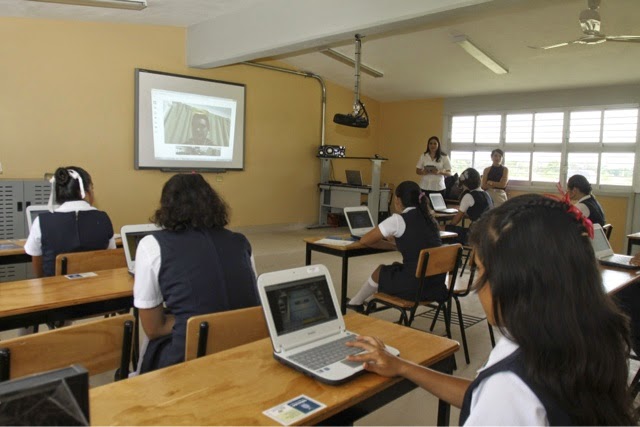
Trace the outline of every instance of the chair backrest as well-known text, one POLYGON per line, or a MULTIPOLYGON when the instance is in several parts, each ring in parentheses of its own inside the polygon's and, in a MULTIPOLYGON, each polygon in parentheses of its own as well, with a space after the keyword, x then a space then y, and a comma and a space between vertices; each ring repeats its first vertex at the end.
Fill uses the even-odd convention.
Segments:
POLYGON ((111 249, 59 254, 56 258, 55 275, 61 275, 87 272, 125 267, 127 266, 123 248, 111 249))
POLYGON ((188 320, 186 337, 185 360, 189 360, 228 349, 261 339, 269 337, 268 331, 262 307, 258 306, 248 308, 226 311, 192 317, 188 320))
POLYGON ((612 239, 611 238, 611 235, 613 228, 612 224, 606 224, 602 227, 608 240, 612 239))
POLYGON ((119 368, 119 379, 128 377, 129 364, 131 356, 134 316, 126 314, 38 333, 10 339, 0 342, 0 380, 12 379, 40 372, 66 367, 72 364, 80 364, 86 368, 91 376, 119 368))
POLYGON ((451 245, 446 245, 434 248, 430 248, 421 250, 416 271, 416 278, 420 278, 420 284, 416 300, 418 300, 423 288, 426 277, 447 273, 449 281, 447 285, 449 298, 454 289, 458 271, 461 264, 462 252, 462 244, 453 244, 451 245))

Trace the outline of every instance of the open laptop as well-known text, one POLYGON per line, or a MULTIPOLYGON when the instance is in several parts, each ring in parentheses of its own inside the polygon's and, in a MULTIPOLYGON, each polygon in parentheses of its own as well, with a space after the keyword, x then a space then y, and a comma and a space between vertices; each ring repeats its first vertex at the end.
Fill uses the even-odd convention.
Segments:
POLYGON ((363 186, 363 183, 361 173, 359 170, 345 170, 347 184, 349 185, 358 186, 363 186))
POLYGON ((139 224, 135 225, 126 225, 121 228, 121 236, 127 264, 128 272, 133 275, 135 272, 135 261, 136 251, 139 243, 144 237, 162 229, 154 224, 139 224))
POLYGON ((594 236, 592 243, 595 254, 600 263, 604 265, 628 269, 640 269, 640 266, 631 264, 632 256, 615 254, 610 245, 603 228, 600 224, 593 224, 594 232, 594 236))
MULTIPOLYGON (((347 330, 341 313, 329 272, 324 265, 312 265, 292 269, 261 274, 258 279, 258 288, 261 301, 274 350, 274 357, 282 363, 323 382, 335 384, 345 381, 363 371, 362 364, 346 361, 347 355, 362 352, 359 348, 346 346, 345 342, 356 339, 357 334, 347 330)), ((400 354, 397 349, 387 346, 388 351, 396 355, 400 354)))
POLYGON ((359 206, 355 207, 345 207, 343 210, 352 236, 357 239, 363 236, 369 231, 375 227, 369 210, 367 206, 359 206))
POLYGON ((450 214, 458 213, 458 210, 454 208, 447 208, 446 204, 443 197, 440 193, 429 193, 429 197, 434 210, 439 213, 452 213, 450 214))
POLYGON ((26 215, 29 233, 31 231, 32 225, 36 218, 41 214, 49 211, 48 205, 31 205, 26 208, 26 215))

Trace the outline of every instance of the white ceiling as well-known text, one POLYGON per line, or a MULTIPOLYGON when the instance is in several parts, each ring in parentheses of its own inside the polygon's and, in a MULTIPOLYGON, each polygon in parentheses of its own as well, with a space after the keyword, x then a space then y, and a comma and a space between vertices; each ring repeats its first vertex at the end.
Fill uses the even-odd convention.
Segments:
MULTIPOLYGON (((608 42, 597 45, 573 45, 545 51, 530 49, 529 45, 547 45, 576 39, 582 35, 578 21, 579 12, 587 7, 587 0, 495 0, 439 15, 429 22, 408 24, 402 29, 394 28, 393 32, 365 35, 362 45, 362 63, 384 72, 384 77, 376 79, 363 74, 361 80, 361 94, 382 101, 533 91, 621 84, 640 83, 640 43, 622 43, 608 42), (475 44, 507 68, 509 74, 495 75, 451 41, 454 34, 465 34, 475 44)), ((0 16, 4 16, 164 25, 187 27, 210 20, 249 12, 251 8, 267 6, 271 0, 148 0, 148 7, 141 12, 33 2, 25 0, 0 0, 0 16)), ((352 88, 354 83, 353 69, 318 52, 307 51, 284 54, 276 58, 302 70, 312 72, 344 87, 352 88)), ((603 20, 601 31, 608 35, 640 35, 640 0, 603 0, 599 11, 603 20)), ((354 48, 353 39, 331 44, 337 50, 353 58, 354 48)), ((254 34, 257 40, 266 34, 254 34)), ((400 5, 400 0, 388 0, 400 5)))

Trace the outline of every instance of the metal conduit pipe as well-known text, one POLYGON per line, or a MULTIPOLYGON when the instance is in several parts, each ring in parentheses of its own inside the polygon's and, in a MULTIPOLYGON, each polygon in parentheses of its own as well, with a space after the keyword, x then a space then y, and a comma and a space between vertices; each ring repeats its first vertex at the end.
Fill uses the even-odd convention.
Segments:
POLYGON ((282 72, 296 75, 309 78, 313 78, 317 80, 320 84, 322 93, 321 94, 322 98, 321 111, 321 145, 324 146, 325 144, 325 126, 326 104, 326 86, 323 79, 318 75, 309 72, 297 71, 279 67, 263 64, 245 61, 240 63, 242 64, 281 72, 282 72))

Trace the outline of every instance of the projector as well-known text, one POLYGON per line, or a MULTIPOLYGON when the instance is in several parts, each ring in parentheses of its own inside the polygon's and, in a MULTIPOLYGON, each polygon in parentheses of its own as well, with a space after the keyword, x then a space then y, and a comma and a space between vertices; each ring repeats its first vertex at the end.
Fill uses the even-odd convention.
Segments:
POLYGON ((338 124, 352 127, 363 128, 367 128, 369 124, 368 117, 364 116, 355 116, 351 114, 335 114, 333 121, 338 124))
POLYGON ((320 145, 318 152, 318 157, 345 157, 345 146, 329 145, 320 145))

